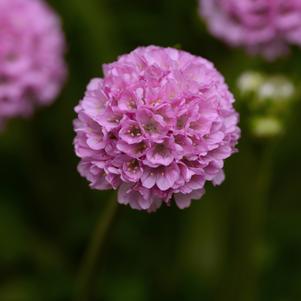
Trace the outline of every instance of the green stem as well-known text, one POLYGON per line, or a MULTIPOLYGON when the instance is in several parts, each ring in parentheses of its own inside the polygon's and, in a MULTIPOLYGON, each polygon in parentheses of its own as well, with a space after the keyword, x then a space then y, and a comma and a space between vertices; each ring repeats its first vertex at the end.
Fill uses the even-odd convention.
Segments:
POLYGON ((225 257, 225 264, 220 283, 220 288, 217 293, 217 300, 246 301, 259 300, 260 290, 261 276, 263 268, 263 259, 262 247, 264 247, 265 226, 267 214, 267 205, 269 198, 269 192, 272 176, 273 167, 274 151, 277 146, 276 140, 271 142, 271 144, 263 145, 261 150, 256 152, 246 148, 237 167, 241 174, 238 180, 241 186, 233 200, 230 215, 229 226, 230 234, 225 257), (244 169, 240 170, 243 165, 244 169))
POLYGON ((111 226, 118 207, 117 202, 113 199, 108 201, 108 205, 104 212, 100 214, 98 222, 96 226, 89 245, 83 258, 79 271, 78 277, 77 292, 75 300, 82 301, 86 301, 91 300, 91 292, 93 284, 93 280, 96 270, 102 248, 108 232, 111 226))
POLYGON ((267 209, 269 198, 269 192, 272 176, 274 154, 274 150, 276 146, 276 141, 273 141, 268 145, 263 146, 262 152, 257 161, 258 167, 254 174, 254 184, 250 183, 252 189, 249 192, 249 197, 247 197, 245 205, 242 209, 242 214, 244 221, 242 221, 243 231, 242 229, 241 246, 242 253, 241 262, 244 271, 240 271, 245 275, 245 279, 242 282, 243 288, 238 299, 247 301, 258 300, 260 297, 260 290, 261 276, 263 268, 262 248, 264 248, 265 231, 267 214, 267 209))

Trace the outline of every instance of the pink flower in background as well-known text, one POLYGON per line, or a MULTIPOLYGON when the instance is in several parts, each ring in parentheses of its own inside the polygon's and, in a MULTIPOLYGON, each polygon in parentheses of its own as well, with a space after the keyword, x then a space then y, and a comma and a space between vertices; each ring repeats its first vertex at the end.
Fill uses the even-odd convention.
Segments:
POLYGON ((36 106, 47 105, 52 102, 57 95, 64 81, 66 70, 64 59, 65 42, 59 19, 43 0, 0 0, 0 126, 4 124, 7 119, 17 116, 26 116, 30 115, 36 106))
POLYGON ((104 66, 104 79, 94 78, 88 86, 84 97, 76 108, 78 116, 74 123, 76 137, 74 142, 76 154, 81 158, 78 168, 81 175, 89 180, 91 188, 102 190, 107 189, 118 189, 118 202, 140 210, 154 211, 164 203, 168 205, 174 200, 180 208, 188 207, 193 199, 199 199, 204 193, 205 181, 209 181, 218 186, 224 179, 223 167, 225 159, 231 156, 236 151, 235 146, 239 138, 238 115, 233 107, 234 99, 221 75, 210 62, 204 59, 176 49, 151 46, 137 49, 129 54, 121 56, 116 62, 104 66))
POLYGON ((232 46, 244 46, 250 53, 259 54, 270 60, 274 59, 288 52, 290 44, 301 46, 301 0, 200 0, 200 13, 205 19, 212 34, 228 43, 232 46))

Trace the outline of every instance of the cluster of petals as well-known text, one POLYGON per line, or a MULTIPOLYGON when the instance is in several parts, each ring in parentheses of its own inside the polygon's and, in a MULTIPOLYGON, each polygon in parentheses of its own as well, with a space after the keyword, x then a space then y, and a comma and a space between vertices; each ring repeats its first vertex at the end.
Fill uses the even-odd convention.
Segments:
POLYGON ((289 45, 296 45, 301 46, 301 0, 200 0, 200 13, 205 19, 212 34, 228 43, 232 46, 241 46, 246 48, 250 53, 259 54, 268 59, 271 60, 287 53, 289 49, 289 45))
POLYGON ((66 70, 64 59, 65 44, 59 18, 55 14, 42 0, 0 0, 0 127, 10 118, 18 116, 28 116, 36 106, 46 105, 53 101, 60 89, 65 76, 66 70))
POLYGON ((234 99, 223 79, 210 61, 176 49, 151 46, 138 48, 129 54, 121 56, 116 62, 104 66, 104 77, 91 80, 88 86, 84 97, 75 109, 78 116, 74 123, 76 137, 74 142, 76 154, 81 158, 78 168, 81 175, 89 180, 91 188, 100 190, 111 189, 118 189, 118 202, 139 210, 156 211, 163 203, 169 205, 174 201, 181 208, 189 207, 192 199, 199 199, 204 193, 205 181, 212 181, 216 186, 224 180, 223 161, 236 151, 235 146, 240 135, 238 125, 238 115, 233 106, 234 99))

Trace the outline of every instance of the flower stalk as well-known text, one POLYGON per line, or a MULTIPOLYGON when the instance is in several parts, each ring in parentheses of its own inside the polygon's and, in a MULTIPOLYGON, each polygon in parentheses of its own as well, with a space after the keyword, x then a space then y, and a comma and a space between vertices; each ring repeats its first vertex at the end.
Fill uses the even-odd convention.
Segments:
POLYGON ((94 281, 93 281, 96 271, 105 240, 109 231, 111 227, 118 208, 118 203, 114 200, 115 196, 109 201, 104 212, 101 212, 90 242, 85 253, 79 270, 77 282, 77 288, 76 293, 75 300, 82 301, 89 301, 92 293, 93 285, 94 281))

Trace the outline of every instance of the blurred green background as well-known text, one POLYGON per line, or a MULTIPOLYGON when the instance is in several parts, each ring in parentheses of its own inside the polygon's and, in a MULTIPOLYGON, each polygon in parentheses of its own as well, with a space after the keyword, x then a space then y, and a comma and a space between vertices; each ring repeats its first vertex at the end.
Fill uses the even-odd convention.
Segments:
POLYGON ((86 181, 75 171, 78 160, 74 155, 72 143, 73 138, 72 121, 75 117, 73 109, 81 97, 90 78, 101 76, 101 65, 115 60, 117 56, 143 45, 175 46, 210 59, 224 75, 237 99, 236 107, 241 111, 242 138, 239 146, 240 152, 227 160, 225 169, 227 178, 222 186, 215 188, 208 185, 206 194, 201 201, 195 201, 190 208, 182 211, 175 207, 163 208, 151 215, 121 206, 108 235, 95 276, 91 300, 120 301, 193 301, 197 300, 238 301, 301 301, 301 134, 301 102, 295 103, 283 136, 274 141, 253 139, 247 130, 248 111, 243 109, 235 82, 244 70, 255 69, 268 74, 284 74, 298 85, 301 81, 301 50, 293 49, 291 56, 271 64, 245 55, 242 50, 233 50, 210 36, 197 14, 197 0, 52 0, 48 1, 62 17, 68 43, 69 78, 60 97, 51 107, 39 110, 31 120, 12 120, 0 138, 0 301, 48 301, 73 300, 80 262, 98 218, 111 199, 110 192, 91 191, 86 181))

